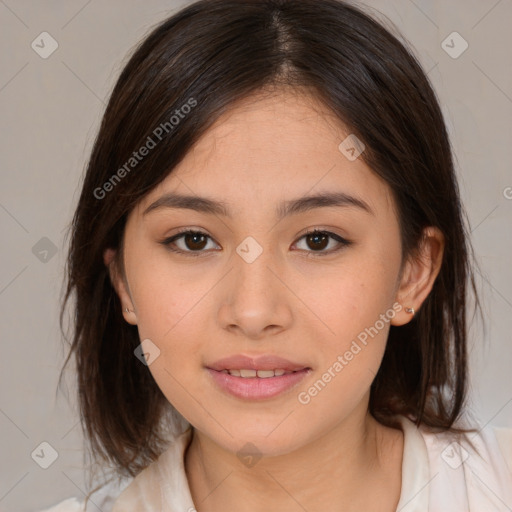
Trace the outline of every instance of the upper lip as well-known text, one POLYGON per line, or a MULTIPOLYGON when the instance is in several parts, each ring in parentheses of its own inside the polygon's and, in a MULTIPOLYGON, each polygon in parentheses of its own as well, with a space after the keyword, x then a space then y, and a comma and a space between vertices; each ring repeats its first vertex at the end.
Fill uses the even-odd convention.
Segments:
POLYGON ((269 370, 280 369, 287 371, 299 371, 309 367, 305 365, 291 361, 281 357, 273 355, 263 355, 255 357, 251 357, 243 355, 235 355, 220 359, 211 364, 208 364, 207 367, 217 371, 237 369, 269 370))

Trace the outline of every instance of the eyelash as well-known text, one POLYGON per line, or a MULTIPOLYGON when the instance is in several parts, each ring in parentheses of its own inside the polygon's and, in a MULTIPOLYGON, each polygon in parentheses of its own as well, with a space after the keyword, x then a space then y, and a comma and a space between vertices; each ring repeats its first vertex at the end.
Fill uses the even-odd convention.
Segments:
MULTIPOLYGON (((298 241, 312 234, 321 234, 326 235, 336 241, 340 244, 337 248, 326 251, 306 251, 306 257, 320 257, 329 255, 340 251, 344 248, 350 246, 353 242, 329 231, 317 229, 313 229, 308 231, 299 237, 298 241)), ((199 251, 186 251, 174 248, 170 245, 177 240, 188 234, 195 235, 202 235, 213 240, 207 233, 199 230, 195 230, 185 229, 172 236, 159 242, 172 252, 182 254, 186 254, 187 256, 198 257, 202 256, 206 251, 203 250, 199 251)))

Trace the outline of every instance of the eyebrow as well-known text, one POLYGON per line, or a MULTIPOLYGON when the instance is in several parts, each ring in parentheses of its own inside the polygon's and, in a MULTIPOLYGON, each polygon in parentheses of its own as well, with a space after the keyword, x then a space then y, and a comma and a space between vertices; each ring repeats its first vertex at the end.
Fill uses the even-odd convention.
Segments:
MULTIPOLYGON (((301 197, 297 199, 289 200, 283 202, 278 205, 276 209, 276 217, 280 220, 287 216, 297 214, 321 207, 354 207, 362 210, 372 215, 376 215, 369 205, 362 199, 343 192, 325 192, 317 194, 301 197)), ((143 211, 143 215, 162 208, 188 209, 203 213, 216 215, 233 218, 225 202, 215 200, 205 197, 172 193, 167 193, 159 198, 143 211)))

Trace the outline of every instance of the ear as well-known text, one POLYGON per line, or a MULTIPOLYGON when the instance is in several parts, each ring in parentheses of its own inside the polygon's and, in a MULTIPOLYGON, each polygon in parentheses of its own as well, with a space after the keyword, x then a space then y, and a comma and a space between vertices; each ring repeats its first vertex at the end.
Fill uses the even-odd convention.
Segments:
POLYGON ((111 282, 120 300, 123 312, 123 316, 128 323, 132 325, 137 325, 137 317, 129 289, 127 283, 118 266, 118 262, 116 258, 116 251, 110 248, 105 250, 103 256, 104 262, 108 269, 111 282))
POLYGON ((413 313, 406 310, 413 307, 415 315, 431 291, 440 270, 443 258, 445 240, 441 231, 437 228, 429 226, 424 229, 422 238, 418 249, 409 258, 405 264, 395 299, 398 303, 402 305, 402 308, 391 321, 392 325, 399 326, 408 323, 413 317, 413 313))

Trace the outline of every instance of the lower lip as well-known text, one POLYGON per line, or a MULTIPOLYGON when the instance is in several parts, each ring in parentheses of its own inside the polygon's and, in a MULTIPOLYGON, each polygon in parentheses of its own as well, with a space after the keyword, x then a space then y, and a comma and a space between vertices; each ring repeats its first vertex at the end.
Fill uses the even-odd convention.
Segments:
POLYGON ((305 369, 285 375, 266 378, 244 378, 230 375, 230 374, 206 368, 214 380, 221 389, 234 396, 239 398, 257 400, 271 398, 287 391, 294 387, 307 375, 311 372, 311 369, 305 369))

